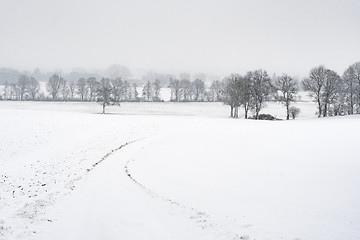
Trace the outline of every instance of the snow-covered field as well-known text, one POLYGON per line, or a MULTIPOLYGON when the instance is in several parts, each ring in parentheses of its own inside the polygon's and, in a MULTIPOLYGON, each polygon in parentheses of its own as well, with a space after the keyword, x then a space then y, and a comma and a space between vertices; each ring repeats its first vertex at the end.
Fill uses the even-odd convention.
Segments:
MULTIPOLYGON (((358 155, 359 116, 318 119, 314 115, 316 108, 312 102, 298 102, 302 112, 298 121, 261 121, 227 119, 229 108, 219 103, 125 103, 119 108, 108 108, 112 114, 100 115, 100 105, 89 103, 0 102, 0 239, 189 239, 360 239, 360 163, 358 155)), ((283 118, 285 109, 275 102, 262 111, 283 118)))

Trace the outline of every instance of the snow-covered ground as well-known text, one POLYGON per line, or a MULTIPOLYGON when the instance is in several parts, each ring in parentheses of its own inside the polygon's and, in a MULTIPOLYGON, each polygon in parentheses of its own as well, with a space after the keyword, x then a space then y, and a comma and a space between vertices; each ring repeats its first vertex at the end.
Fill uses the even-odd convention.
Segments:
MULTIPOLYGON (((259 121, 227 118, 229 108, 219 103, 125 103, 119 108, 108 108, 112 114, 100 115, 100 105, 89 103, 0 102, 0 239, 186 239, 360 239, 360 164, 358 158, 359 116, 339 117, 320 119, 315 118, 316 105, 309 102, 297 103, 302 112, 298 121, 259 121)), ((285 109, 275 102, 262 111, 283 118, 285 109)))

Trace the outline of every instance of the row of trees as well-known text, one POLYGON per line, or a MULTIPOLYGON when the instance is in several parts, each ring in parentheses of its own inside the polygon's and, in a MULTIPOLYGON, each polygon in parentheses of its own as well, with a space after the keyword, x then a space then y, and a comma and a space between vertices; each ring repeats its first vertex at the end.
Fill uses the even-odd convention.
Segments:
MULTIPOLYGON (((20 75, 16 83, 9 84, 6 82, 0 95, 0 99, 7 100, 41 100, 64 101, 97 101, 98 99, 97 90, 101 81, 99 81, 94 77, 84 78, 80 78, 76 81, 68 81, 58 75, 54 74, 49 80, 46 85, 47 96, 41 91, 40 82, 33 77, 26 75, 20 75)), ((142 96, 139 95, 138 91, 138 87, 136 83, 131 84, 127 81, 120 78, 116 78, 114 79, 109 79, 111 85, 113 97, 115 102, 130 101, 161 101, 160 94, 161 86, 160 81, 156 80, 152 83, 149 80, 145 85, 142 92, 142 96)))
MULTIPOLYGON (((200 101, 221 101, 230 106, 230 117, 239 118, 239 108, 243 106, 245 118, 248 118, 249 111, 254 112, 254 118, 258 119, 261 111, 268 101, 279 101, 286 107, 286 119, 297 116, 300 110, 292 106, 292 102, 296 101, 299 88, 309 92, 309 94, 317 104, 317 116, 328 116, 360 113, 360 62, 349 66, 341 76, 333 70, 320 66, 311 69, 308 76, 300 83, 292 77, 286 74, 279 77, 270 78, 267 72, 262 69, 251 71, 244 75, 234 74, 225 77, 223 81, 216 80, 212 82, 210 88, 206 90, 204 81, 200 77, 191 82, 188 75, 180 75, 180 79, 170 78, 171 101, 181 102, 200 101)), ((20 75, 17 82, 12 84, 5 83, 0 99, 9 100, 42 100, 67 101, 71 100, 82 101, 102 101, 105 105, 127 101, 160 101, 161 81, 157 79, 152 82, 148 80, 143 87, 140 97, 137 84, 129 82, 120 78, 103 78, 99 80, 93 77, 86 78, 80 78, 76 81, 68 81, 56 74, 51 76, 46 86, 49 98, 41 91, 39 82, 33 77, 25 75, 20 75)))
POLYGON ((224 79, 219 88, 219 96, 225 104, 230 106, 231 111, 230 116, 234 118, 238 118, 238 108, 243 106, 245 118, 248 118, 248 113, 250 109, 254 114, 254 118, 258 120, 260 111, 265 105, 267 101, 279 101, 285 106, 287 115, 286 119, 290 119, 290 115, 294 118, 299 114, 300 110, 292 106, 291 103, 296 101, 298 92, 301 86, 310 95, 317 104, 317 113, 318 117, 323 117, 336 115, 340 115, 360 113, 360 61, 348 67, 342 76, 330 69, 320 66, 311 69, 308 77, 303 80, 300 85, 296 79, 286 74, 271 79, 266 71, 261 69, 253 71, 249 71, 246 75, 232 74, 224 79))
POLYGON ((317 113, 319 117, 321 116, 325 117, 327 116, 360 113, 360 62, 348 66, 341 78, 335 71, 334 71, 321 66, 311 69, 308 77, 302 83, 304 90, 308 91, 310 95, 317 103, 318 110, 317 113))
POLYGON ((209 89, 206 89, 204 80, 199 79, 195 79, 193 82, 186 78, 182 79, 171 78, 169 86, 168 86, 171 90, 171 96, 170 101, 179 102, 204 102, 202 101, 211 102, 217 102, 222 101, 224 88, 224 82, 217 80, 213 81, 209 89))

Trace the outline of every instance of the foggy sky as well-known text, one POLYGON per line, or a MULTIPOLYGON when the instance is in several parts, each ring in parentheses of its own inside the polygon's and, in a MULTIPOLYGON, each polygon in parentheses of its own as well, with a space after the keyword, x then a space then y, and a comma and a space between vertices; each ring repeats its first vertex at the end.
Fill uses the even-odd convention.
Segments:
POLYGON ((79 68, 96 69, 105 68, 112 64, 121 64, 133 69, 153 70, 162 72, 171 71, 203 72, 213 74, 227 74, 233 72, 244 73, 248 70, 263 68, 278 74, 287 73, 294 75, 305 76, 312 67, 322 64, 342 74, 346 67, 360 59, 360 0, 333 1, 329 0, 266 0, 260 1, 222 0, 183 0, 179 1, 165 0, 125 0, 121 1, 111 0, 92 1, 68 0, 0 0, 0 67, 8 67, 29 70, 37 67, 50 70, 79 68))

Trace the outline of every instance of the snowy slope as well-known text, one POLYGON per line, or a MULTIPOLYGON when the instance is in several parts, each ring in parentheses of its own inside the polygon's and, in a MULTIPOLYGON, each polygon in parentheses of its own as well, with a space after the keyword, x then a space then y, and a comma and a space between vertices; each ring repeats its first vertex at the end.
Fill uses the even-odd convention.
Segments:
MULTIPOLYGON (((360 239, 360 213, 358 207, 360 203, 359 184, 360 169, 357 157, 358 116, 321 119, 314 119, 314 104, 302 103, 303 120, 271 122, 227 119, 227 106, 219 104, 174 104, 175 110, 168 112, 169 105, 160 103, 137 105, 123 104, 121 108, 110 108, 114 114, 104 115, 96 114, 100 108, 97 104, 58 103, 8 103, 0 102, 0 239, 238 239, 242 238, 259 239, 360 239)), ((270 103, 267 112, 283 114, 283 107, 270 103)))

